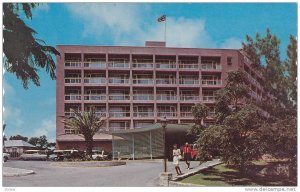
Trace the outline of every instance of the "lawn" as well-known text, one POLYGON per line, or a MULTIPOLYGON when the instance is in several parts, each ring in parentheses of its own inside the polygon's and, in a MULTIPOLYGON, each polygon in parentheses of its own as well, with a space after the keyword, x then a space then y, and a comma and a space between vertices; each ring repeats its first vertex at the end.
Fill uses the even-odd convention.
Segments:
MULTIPOLYGON (((236 169, 230 168, 224 164, 221 164, 216 166, 202 171, 198 174, 189 177, 181 181, 183 183, 190 183, 199 185, 210 186, 293 186, 297 185, 292 181, 282 179, 275 176, 270 177, 264 176, 257 174, 253 176, 247 175, 243 175, 236 169)), ((264 166, 268 163, 262 162, 254 162, 254 166, 264 166)))

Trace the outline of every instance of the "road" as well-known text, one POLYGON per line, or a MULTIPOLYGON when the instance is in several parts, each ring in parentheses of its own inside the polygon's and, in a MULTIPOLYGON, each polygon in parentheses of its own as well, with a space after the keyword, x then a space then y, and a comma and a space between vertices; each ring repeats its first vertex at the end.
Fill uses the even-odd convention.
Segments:
MULTIPOLYGON (((126 165, 111 167, 70 167, 65 167, 57 166, 55 162, 33 161, 9 161, 4 164, 4 166, 9 167, 19 168, 33 170, 37 174, 15 177, 3 177, 3 187, 32 187, 36 186, 61 187, 112 187, 110 186, 119 187, 128 187, 126 186, 134 187, 157 186, 159 173, 163 170, 163 165, 161 161, 129 161, 126 165)), ((169 162, 169 167, 173 169, 173 165, 169 162)))

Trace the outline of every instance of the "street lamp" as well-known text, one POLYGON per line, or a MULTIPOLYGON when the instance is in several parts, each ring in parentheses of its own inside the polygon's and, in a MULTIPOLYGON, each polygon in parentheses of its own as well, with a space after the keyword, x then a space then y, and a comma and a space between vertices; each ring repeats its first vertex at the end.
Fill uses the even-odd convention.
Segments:
POLYGON ((166 118, 166 115, 162 120, 161 118, 161 123, 163 130, 163 140, 164 144, 163 142, 164 146, 163 144, 164 152, 164 172, 167 172, 167 164, 166 155, 167 157, 166 152, 166 140, 165 142, 166 134, 166 128, 168 121, 166 118))

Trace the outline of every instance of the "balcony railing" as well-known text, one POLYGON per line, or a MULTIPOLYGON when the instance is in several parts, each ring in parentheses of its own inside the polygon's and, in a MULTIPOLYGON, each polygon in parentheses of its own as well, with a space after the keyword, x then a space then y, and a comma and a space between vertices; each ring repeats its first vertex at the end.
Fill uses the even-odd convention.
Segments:
POLYGON ((133 79, 133 84, 153 84, 153 79, 133 79))
POLYGON ((172 101, 176 101, 177 99, 178 98, 174 95, 175 96, 165 95, 157 95, 156 98, 157 100, 172 101))
POLYGON ((199 80, 197 79, 180 79, 179 84, 190 85, 199 85, 199 80))
POLYGON ((180 100, 183 101, 196 101, 200 99, 199 96, 193 95, 180 95, 180 100))
POLYGON ((65 61, 65 67, 76 68, 80 68, 81 66, 81 62, 79 61, 65 61))
POLYGON ((65 113, 65 117, 75 117, 75 113, 74 112, 66 111, 65 113))
POLYGON ((180 115, 182 117, 187 117, 185 118, 189 117, 187 118, 193 117, 193 116, 192 112, 183 112, 185 111, 182 112, 181 110, 180 115))
POLYGON ((106 100, 106 95, 92 94, 86 94, 88 95, 84 95, 84 100, 106 100))
POLYGON ((154 112, 134 112, 133 115, 135 117, 154 117, 154 112))
POLYGON ((133 95, 133 100, 153 100, 154 98, 154 96, 152 95, 133 95))
POLYGON ((107 63, 109 68, 129 68, 129 63, 124 61, 110 61, 107 63))
POLYGON ((221 70, 222 68, 220 64, 205 63, 202 63, 201 65, 201 69, 205 71, 216 70, 221 70))
POLYGON ((105 84, 106 82, 106 78, 100 77, 97 77, 93 78, 84 78, 84 83, 93 84, 105 84))
POLYGON ((106 64, 105 61, 91 61, 89 62, 85 61, 84 63, 84 67, 87 68, 106 68, 106 64))
POLYGON ((158 117, 176 117, 177 116, 177 112, 166 112, 158 111, 157 114, 158 117))
POLYGON ((109 116, 112 117, 130 117, 130 112, 129 111, 127 112, 109 112, 109 116))
POLYGON ((165 61, 157 61, 156 64, 156 68, 165 69, 169 69, 176 68, 176 62, 174 61, 167 60, 165 61))
POLYGON ((114 84, 129 84, 129 79, 124 79, 114 78, 110 78, 109 81, 109 83, 114 84))
POLYGON ((75 95, 73 94, 69 95, 71 94, 66 94, 65 96, 65 100, 81 100, 81 95, 75 95))
POLYGON ((109 100, 130 100, 130 95, 110 95, 109 98, 109 100))
POLYGON ((203 96, 203 101, 208 102, 215 102, 216 101, 216 97, 214 96, 203 96))
POLYGON ((160 79, 156 79, 156 84, 176 84, 176 79, 168 79, 158 78, 160 79))
POLYGON ((76 84, 81 83, 81 78, 71 77, 66 77, 65 79, 65 83, 68 84, 76 84))
POLYGON ((132 66, 134 68, 153 68, 154 67, 153 63, 144 63, 140 62, 142 63, 133 63, 132 66))
POLYGON ((202 85, 213 86, 221 86, 222 85, 222 81, 220 80, 201 80, 202 84, 202 85))
POLYGON ((75 130, 73 129, 65 129, 65 134, 75 134, 75 130))
POLYGON ((180 63, 179 66, 179 68, 184 69, 192 69, 190 70, 195 69, 199 69, 199 64, 198 63, 190 64, 180 63))

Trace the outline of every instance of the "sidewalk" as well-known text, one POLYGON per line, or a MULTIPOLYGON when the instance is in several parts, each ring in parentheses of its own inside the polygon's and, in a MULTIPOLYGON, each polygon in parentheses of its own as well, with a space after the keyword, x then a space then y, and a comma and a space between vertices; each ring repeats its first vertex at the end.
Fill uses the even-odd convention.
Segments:
POLYGON ((186 163, 184 161, 180 161, 180 164, 179 164, 181 171, 184 174, 182 175, 177 175, 174 165, 173 165, 172 169, 170 166, 169 172, 172 172, 173 178, 172 176, 172 181, 178 181, 183 179, 187 177, 195 174, 204 169, 206 169, 213 166, 220 164, 222 162, 218 159, 213 159, 215 160, 205 162, 200 165, 199 166, 199 161, 191 161, 190 168, 192 168, 188 170, 187 167, 186 163))
POLYGON ((3 170, 3 176, 6 177, 22 176, 33 174, 35 173, 34 171, 30 170, 15 168, 7 167, 3 167, 2 172, 3 170))

